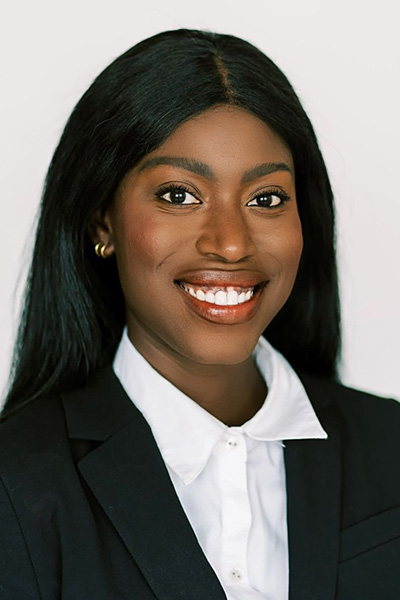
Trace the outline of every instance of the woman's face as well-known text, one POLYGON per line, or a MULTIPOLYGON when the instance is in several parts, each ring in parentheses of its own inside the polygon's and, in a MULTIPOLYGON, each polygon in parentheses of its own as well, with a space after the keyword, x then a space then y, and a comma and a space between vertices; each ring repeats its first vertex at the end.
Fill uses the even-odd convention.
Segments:
POLYGON ((107 253, 115 252, 125 301, 129 337, 147 359, 160 354, 180 360, 206 364, 238 364, 249 357, 263 331, 287 300, 294 283, 302 250, 302 231, 296 203, 294 169, 291 153, 281 139, 260 120, 243 109, 221 106, 209 110, 181 125, 154 151, 149 154, 124 178, 116 194, 114 203, 97 226, 97 238, 109 245, 107 253))

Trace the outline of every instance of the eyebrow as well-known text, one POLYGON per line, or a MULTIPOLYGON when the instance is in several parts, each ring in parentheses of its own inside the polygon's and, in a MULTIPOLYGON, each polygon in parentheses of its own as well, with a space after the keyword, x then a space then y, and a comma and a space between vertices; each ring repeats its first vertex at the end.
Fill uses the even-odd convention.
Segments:
MULTIPOLYGON (((206 164, 195 159, 180 157, 159 156, 145 160, 137 171, 139 172, 162 165, 169 165, 185 169, 199 175, 215 181, 216 177, 210 167, 206 164)), ((275 172, 282 171, 288 172, 293 175, 292 170, 289 165, 283 162, 267 162, 255 166, 245 172, 242 177, 241 181, 242 185, 260 177, 268 175, 275 172)))
POLYGON ((253 180, 279 171, 283 171, 288 172, 293 176, 292 169, 286 163, 280 162, 269 162, 260 164, 250 169, 245 172, 242 178, 241 183, 247 183, 253 180))
POLYGON ((212 180, 215 180, 215 176, 209 166, 202 162, 194 159, 179 157, 159 156, 161 157, 154 157, 147 160, 139 167, 138 172, 139 172, 162 165, 170 165, 182 168, 189 171, 212 180))

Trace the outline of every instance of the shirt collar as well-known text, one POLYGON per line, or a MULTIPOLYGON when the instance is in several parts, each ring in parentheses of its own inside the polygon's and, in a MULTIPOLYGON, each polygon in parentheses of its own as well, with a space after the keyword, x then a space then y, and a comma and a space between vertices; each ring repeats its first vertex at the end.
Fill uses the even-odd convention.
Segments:
POLYGON ((228 430, 243 432, 253 440, 266 441, 279 441, 288 439, 323 438, 328 437, 318 419, 302 384, 292 368, 282 355, 271 346, 265 338, 261 337, 254 351, 255 359, 260 372, 267 385, 268 393, 266 400, 257 413, 248 421, 239 427, 229 427, 214 417, 182 392, 155 370, 137 350, 131 342, 125 329, 113 363, 114 371, 128 395, 149 424, 165 462, 182 480, 186 485, 190 483, 202 472, 216 444, 228 430))

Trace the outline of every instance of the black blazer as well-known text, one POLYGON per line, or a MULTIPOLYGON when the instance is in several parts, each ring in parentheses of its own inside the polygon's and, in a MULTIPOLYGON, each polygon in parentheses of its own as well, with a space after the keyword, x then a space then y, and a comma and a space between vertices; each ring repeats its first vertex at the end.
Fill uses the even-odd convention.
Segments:
MULTIPOLYGON (((222 600, 226 597, 216 576, 205 557, 177 497, 149 426, 128 398, 110 368, 106 368, 84 389, 60 398, 36 400, 2 423, 0 429, 0 597, 5 600, 222 600)), ((286 441, 285 456, 287 484, 290 567, 290 600, 398 600, 400 596, 400 483, 399 470, 400 448, 400 406, 396 402, 373 397, 327 381, 304 377, 303 381, 319 418, 329 435, 329 440, 286 441)))

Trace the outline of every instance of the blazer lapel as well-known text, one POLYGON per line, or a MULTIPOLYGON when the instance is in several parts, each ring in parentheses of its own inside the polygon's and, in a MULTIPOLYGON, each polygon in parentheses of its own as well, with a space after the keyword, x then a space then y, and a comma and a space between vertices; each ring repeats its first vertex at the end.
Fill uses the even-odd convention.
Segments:
POLYGON ((175 600, 182 598, 189 600, 203 600, 208 597, 218 600, 227 599, 217 578, 200 547, 176 494, 166 468, 148 424, 126 395, 112 371, 109 367, 101 372, 95 382, 87 389, 63 399, 70 437, 76 439, 90 439, 103 442, 78 462, 78 468, 84 478, 116 529, 159 600, 175 600))
POLYGON ((329 400, 321 388, 307 378, 301 377, 319 418, 328 436, 328 440, 290 440, 285 442, 285 459, 286 467, 290 575, 289 573, 289 600, 330 600, 335 598, 339 545, 341 494, 340 436, 333 412, 329 406, 329 400))

